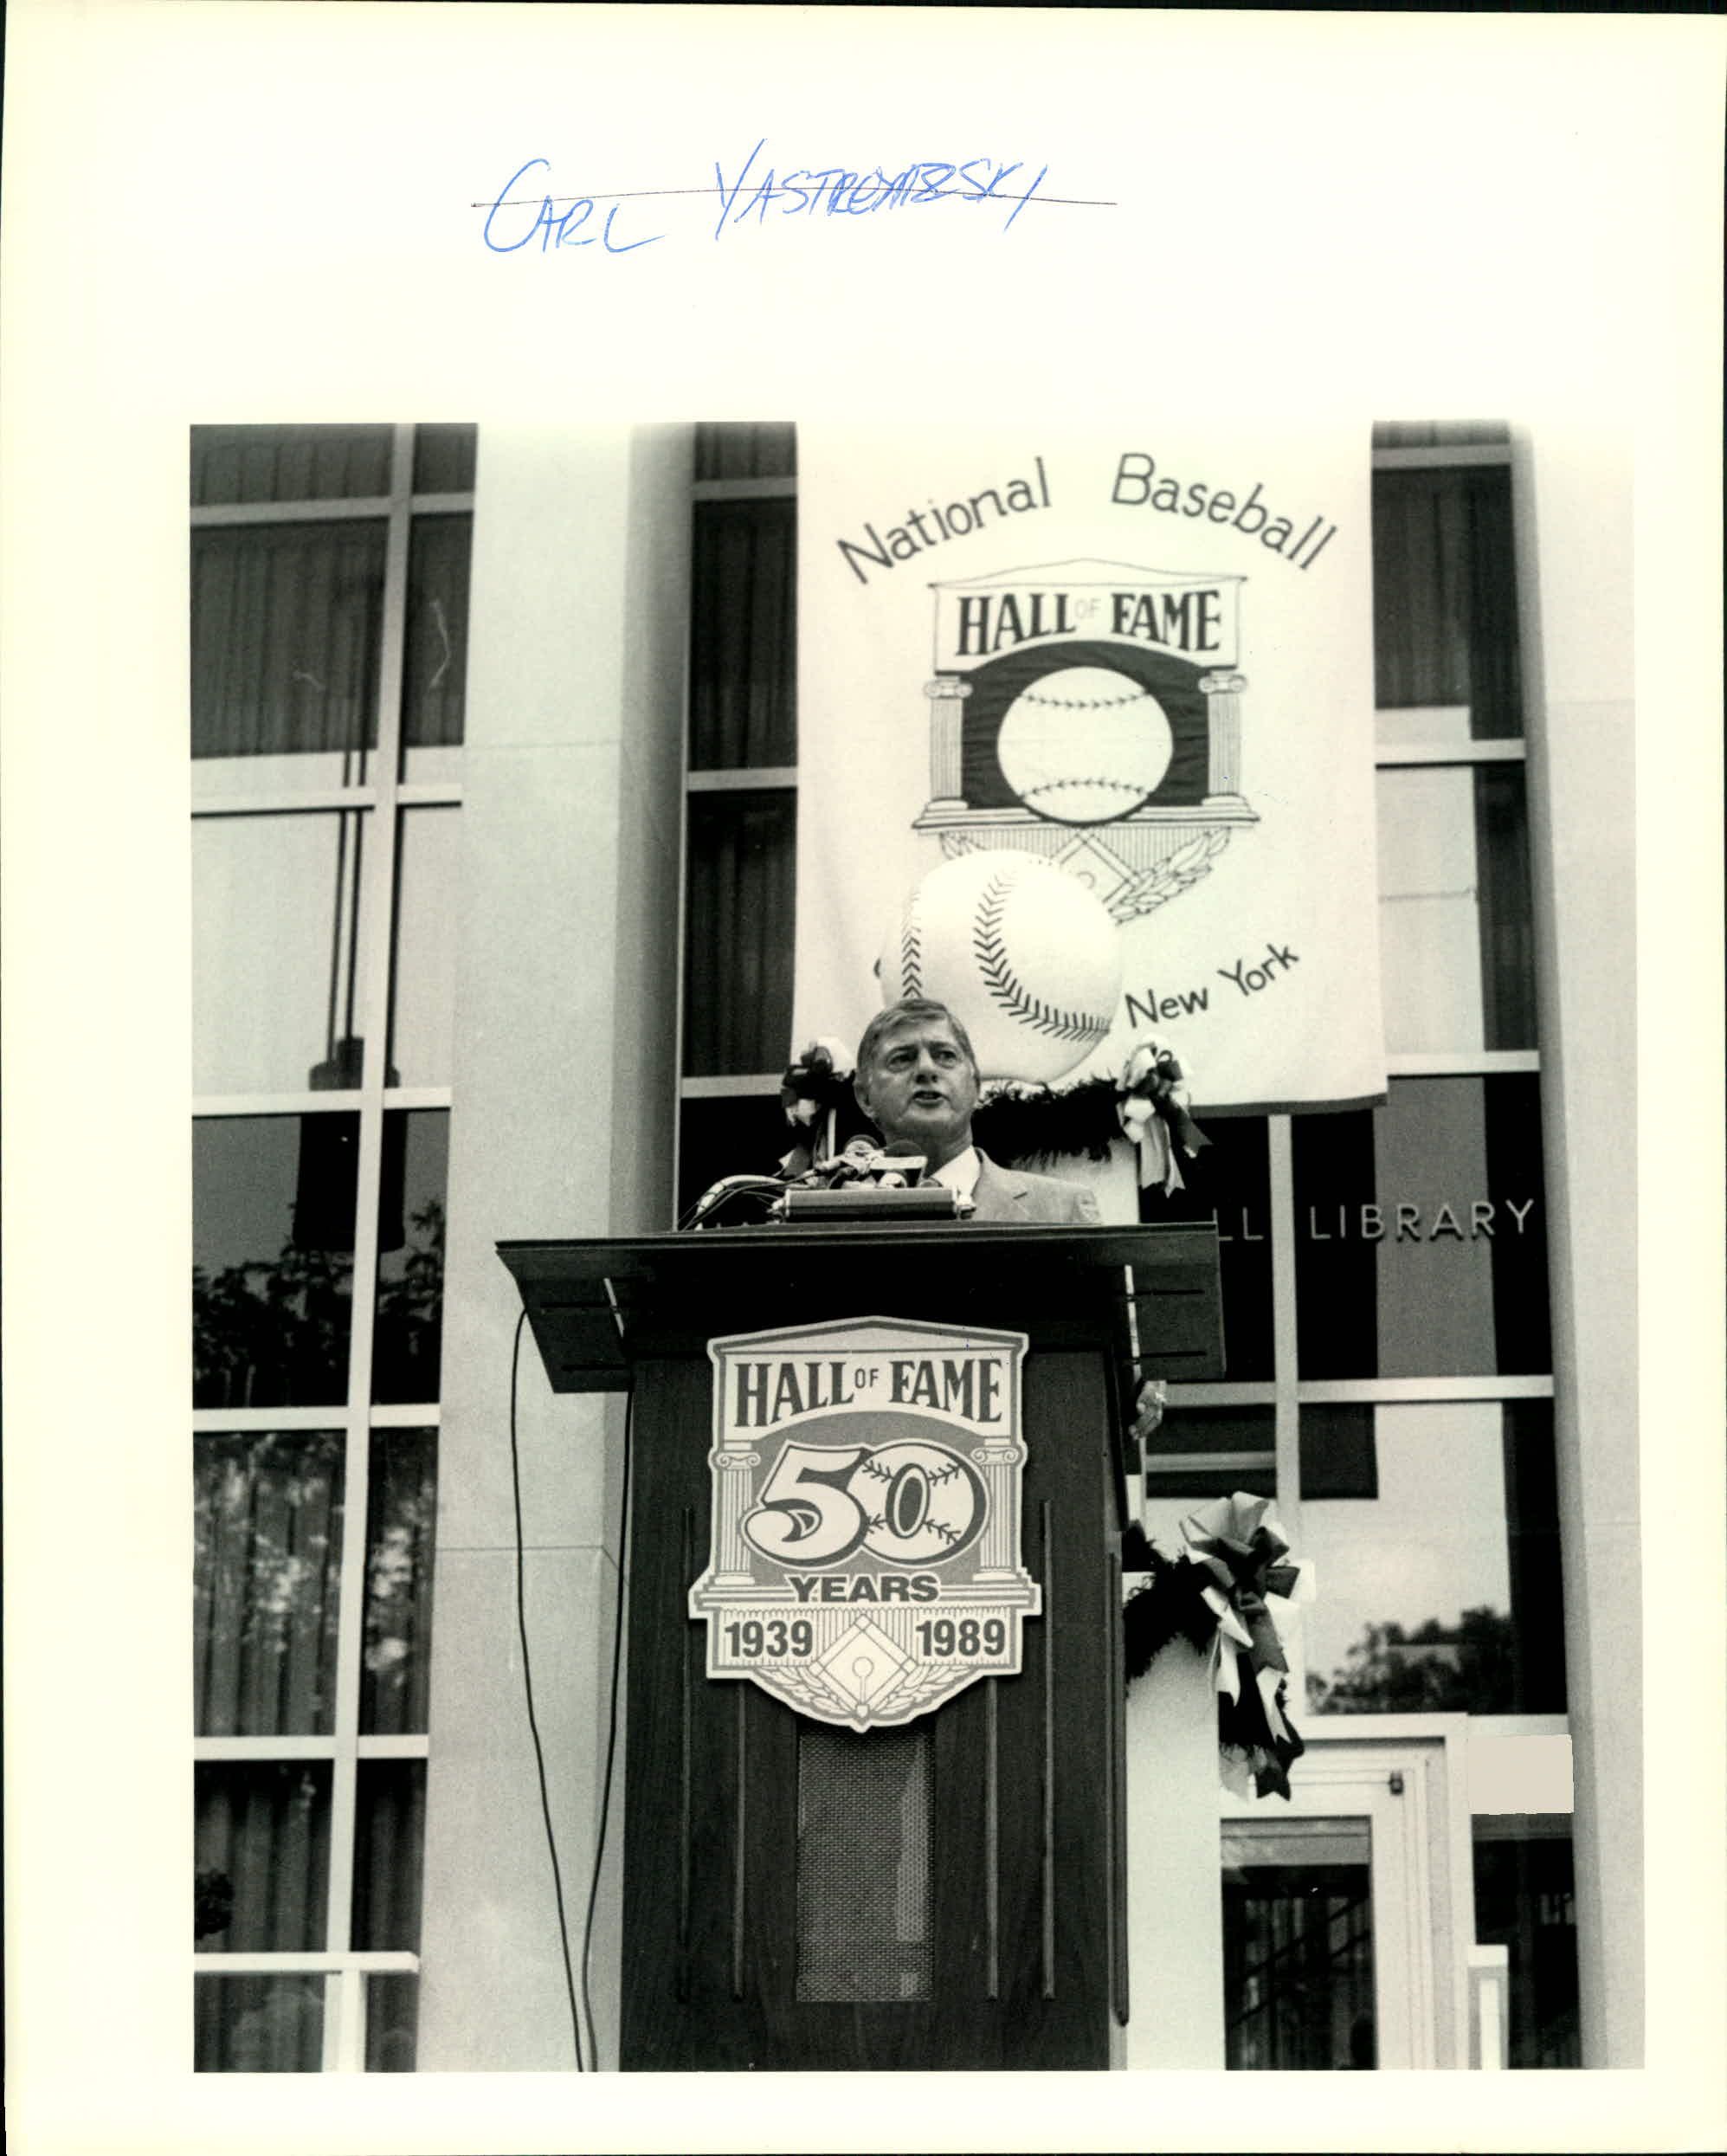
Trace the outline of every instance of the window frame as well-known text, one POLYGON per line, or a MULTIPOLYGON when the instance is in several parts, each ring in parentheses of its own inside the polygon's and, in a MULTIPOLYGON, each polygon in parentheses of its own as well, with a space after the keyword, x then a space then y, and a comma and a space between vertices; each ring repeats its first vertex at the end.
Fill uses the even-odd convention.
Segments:
POLYGON ((193 1978, 265 1974, 324 1975, 323 2069, 363 2071, 366 2059, 366 1981, 371 1975, 418 1975, 416 1953, 357 1951, 351 1946, 360 1762, 429 1758, 430 1734, 371 1736, 359 1731, 371 1520, 370 1454, 372 1431, 386 1428, 439 1429, 440 1402, 374 1404, 371 1398, 379 1252, 379 1213, 385 1114, 409 1110, 452 1110, 451 1087, 386 1085, 396 932, 395 912, 403 810, 421 806, 461 806, 461 781, 408 782, 402 776, 409 555, 416 518, 474 513, 476 492, 414 492, 415 424, 393 426, 390 491, 385 495, 192 507, 192 528, 382 520, 387 527, 377 681, 377 742, 368 783, 350 788, 306 785, 193 797, 192 819, 354 810, 371 819, 355 905, 368 907, 373 931, 355 1006, 365 1046, 358 1089, 195 1095, 194 1120, 346 1112, 359 1116, 357 1206, 346 1391, 339 1406, 192 1410, 193 1432, 339 1429, 343 1441, 343 1517, 333 1731, 325 1736, 192 1737, 195 1763, 327 1759, 332 1764, 329 1880, 322 1951, 236 1954, 193 1950, 193 1978))

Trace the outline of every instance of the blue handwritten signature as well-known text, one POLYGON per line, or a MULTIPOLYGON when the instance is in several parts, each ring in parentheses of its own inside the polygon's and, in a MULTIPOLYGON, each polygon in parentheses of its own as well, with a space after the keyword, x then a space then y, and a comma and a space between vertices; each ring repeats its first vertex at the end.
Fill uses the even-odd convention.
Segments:
MULTIPOLYGON (((1002 229, 1010 228, 1047 174, 1047 165, 1027 184, 1009 190, 1005 184, 1026 166, 983 156, 957 163, 920 159, 890 175, 878 165, 867 174, 839 166, 788 170, 782 177, 773 165, 757 166, 767 143, 762 139, 731 182, 716 159, 715 188, 665 191, 718 194, 720 206, 712 236, 716 240, 753 218, 759 226, 773 216, 862 216, 949 201, 1012 206, 1002 229)), ((538 242, 540 252, 598 244, 607 255, 626 255, 669 236, 664 232, 625 237, 642 219, 633 197, 613 198, 596 229, 590 229, 603 197, 555 197, 548 192, 519 196, 515 192, 531 172, 551 170, 546 158, 532 158, 519 166, 487 208, 481 237, 490 252, 516 253, 538 242)))
POLYGON ((627 242, 615 242, 611 234, 621 204, 615 201, 606 214, 602 231, 578 236, 595 212, 596 200, 587 197, 564 198, 561 209, 550 195, 543 195, 525 230, 512 239, 494 236, 493 226, 501 211, 517 211, 528 206, 526 202, 514 198, 514 190, 527 173, 542 165, 550 171, 549 159, 535 157, 519 167, 489 208, 481 235, 486 246, 493 252, 512 253, 528 246, 538 236, 543 253, 564 246, 583 247, 599 242, 607 254, 626 254, 667 236, 661 233, 627 242))
POLYGON ((713 237, 743 224, 751 215, 764 223, 771 207, 782 216, 815 214, 860 216, 946 201, 1014 203, 1002 229, 1009 229, 1047 174, 1046 165, 1027 187, 1011 196, 1002 193, 1003 183, 1024 168, 1021 161, 1003 165, 989 157, 974 158, 961 164, 919 160, 890 176, 879 165, 867 174, 837 167, 792 170, 781 179, 770 166, 757 179, 740 207, 740 197, 766 142, 759 140, 736 179, 729 184, 718 160, 714 168, 721 204, 713 237))

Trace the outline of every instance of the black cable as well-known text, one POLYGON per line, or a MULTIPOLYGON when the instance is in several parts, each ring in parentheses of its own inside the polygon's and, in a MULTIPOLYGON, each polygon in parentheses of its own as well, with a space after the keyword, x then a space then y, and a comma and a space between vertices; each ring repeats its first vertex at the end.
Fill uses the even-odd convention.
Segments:
POLYGON ((768 1199, 783 1194, 787 1184, 783 1178, 742 1175, 724 1179, 702 1193, 675 1223, 675 1231, 682 1232, 718 1216, 734 1198, 743 1196, 768 1199))
POLYGON ((604 1852, 617 1740, 621 1665, 625 1622, 625 1578, 631 1484, 634 1392, 626 1395, 622 1478, 617 1550, 617 1588, 609 1707, 609 1733, 593 1867, 583 1933, 582 1961, 582 1998, 587 2018, 590 2055, 598 2061, 590 1996, 590 1970, 594 1920, 604 1852))
POLYGON ((515 1532, 517 1612, 527 1714, 537 1765, 542 1811, 553 1876, 559 1931, 578 2072, 589 2070, 584 2056, 557 1851, 549 1798, 544 1753, 535 1711, 525 1615, 525 1559, 517 1424, 517 1406, 520 1342, 527 1315, 525 1308, 518 1320, 512 1349, 510 1397, 509 1431, 515 1532))

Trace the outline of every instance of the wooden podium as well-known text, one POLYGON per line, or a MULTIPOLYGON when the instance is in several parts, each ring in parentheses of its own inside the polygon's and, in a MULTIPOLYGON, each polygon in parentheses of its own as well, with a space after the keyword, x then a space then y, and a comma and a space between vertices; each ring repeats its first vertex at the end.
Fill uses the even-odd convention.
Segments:
POLYGON ((765 1226, 627 1239, 501 1244, 554 1390, 631 1391, 635 1456, 628 1568, 621 2062, 626 2070, 1107 2068, 1112 2025, 1127 2017, 1119 1554, 1130 1464, 1123 1449, 1135 1382, 1146 1376, 1201 1382, 1222 1374, 1216 1233, 1210 1223, 1138 1228, 963 1224, 765 1226), (854 1730, 799 1714, 751 1682, 711 1678, 688 1596, 710 1550, 713 1379, 709 1340, 774 1328, 870 1317, 1024 1333, 1021 1548, 1042 1604, 1025 1623, 1020 1674, 983 1677, 904 1726, 854 1730))

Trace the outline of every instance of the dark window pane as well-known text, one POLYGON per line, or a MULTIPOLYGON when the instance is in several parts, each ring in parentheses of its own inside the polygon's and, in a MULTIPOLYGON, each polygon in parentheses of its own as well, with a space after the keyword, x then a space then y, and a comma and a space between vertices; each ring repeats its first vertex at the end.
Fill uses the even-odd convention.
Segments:
POLYGON ((366 1014, 362 1002, 372 933, 363 865, 371 828, 369 813, 203 816, 192 824, 194 1032, 194 1091, 202 1095, 329 1089, 333 1081, 358 1085, 366 1014))
POLYGON ((796 426, 789 423, 699 423, 696 429, 695 478, 703 481, 737 478, 794 476, 796 471, 796 426))
POLYGON ((417 1951, 420 1944, 422 1870, 425 1805, 426 1767, 423 1760, 362 1759, 358 1763, 356 1843, 353 1882, 351 1944, 357 1951, 417 1951))
MULTIPOLYGON (((1523 732, 1517 607, 1517 583, 1509 467, 1375 471, 1372 479, 1376 701, 1382 711, 1411 707, 1467 707, 1471 739, 1509 739, 1523 732)), ((1382 726, 1382 737, 1406 738, 1403 731, 1382 726)))
MULTIPOLYGON (((1355 1458, 1356 1485, 1331 1497, 1308 1490, 1305 1469, 1336 1430, 1338 1410, 1302 1410, 1302 1552, 1315 1563, 1320 1595, 1305 1614, 1310 1706, 1340 1714, 1450 1712, 1493 1714, 1563 1712, 1566 1698, 1559 1531, 1550 1402, 1400 1404, 1371 1409, 1370 1459, 1355 1458)), ((1334 1452, 1318 1463, 1334 1490, 1342 1464, 1334 1452)))
POLYGON ((1184 1546, 1178 1522, 1198 1504, 1241 1490, 1268 1496, 1275 1495, 1275 1417, 1272 1409, 1202 1406, 1178 1403, 1169 1407, 1146 1447, 1145 1488, 1149 1504, 1160 1526, 1159 1544, 1166 1556, 1177 1556, 1184 1546))
POLYGON ((1298 1427, 1300 1487, 1304 1501, 1322 1499, 1376 1499, 1378 1495, 1377 1455, 1375 1441, 1374 1408, 1369 1404, 1325 1404, 1305 1405, 1300 1411, 1298 1427))
POLYGON ((362 783, 366 776, 362 752, 376 746, 385 527, 382 521, 196 529, 192 533, 191 649, 192 753, 197 759, 323 755, 337 766, 306 771, 305 784, 362 783))
POLYGON ((328 1761, 274 1761, 266 1763, 199 1763, 195 1768, 197 1951, 233 1953, 319 1952, 325 1947, 332 1770, 328 1761))
POLYGON ((471 423, 434 423, 416 426, 414 439, 413 489, 417 493, 446 493, 471 491, 474 486, 477 427, 471 423))
POLYGON ((321 1976, 255 1974, 194 1978, 196 2072, 314 2072, 321 2071, 325 1981, 321 1976))
MULTIPOLYGON (((738 1174, 772 1174, 794 1140, 776 1094, 685 1101, 681 1107, 677 1210, 680 1219, 707 1189, 725 1177, 738 1174)), ((871 1127, 848 1096, 837 1120, 837 1148, 841 1150, 849 1138, 871 1127)), ((742 1211, 730 1217, 739 1219, 754 1217, 742 1211)))
POLYGON ((1226 1371, 1231 1381, 1269 1378, 1273 1369, 1268 1120, 1262 1117, 1207 1117, 1206 1130, 1213 1142, 1195 1163, 1183 1165, 1187 1186, 1170 1198, 1156 1189, 1141 1192, 1141 1217, 1153 1223, 1170 1220, 1215 1220, 1218 1227, 1226 1371))
POLYGON ((1581 2068, 1573 1850, 1569 1819, 1543 1816, 1479 1817, 1472 1821, 1476 1938, 1483 1944, 1505 1944, 1509 1950, 1510 2035, 1508 2063, 1513 2068, 1581 2068))
POLYGON ((790 501, 766 500, 731 503, 700 503, 695 507, 691 631, 691 767, 695 770, 789 765, 796 761, 796 514, 790 501))
POLYGON ((442 1110, 392 1111, 385 1114, 378 1269, 373 1355, 372 1398, 378 1403, 433 1402, 439 1397, 448 1133, 448 1113, 442 1110))
POLYGON ((1546 1373, 1550 1369, 1546 1236, 1537 1077, 1530 1073, 1393 1081, 1387 1107, 1373 1112, 1295 1117, 1292 1125, 1299 1362, 1304 1378, 1546 1373))
POLYGON ((1532 907, 1525 780, 1521 765, 1479 766, 1474 776, 1474 804, 1483 1010, 1483 1043, 1490 1050, 1533 1049, 1537 1043, 1532 907))
POLYGON ((695 794, 689 800, 685 1071, 690 1075, 741 1075, 783 1068, 790 1051, 796 798, 788 791, 695 794))
POLYGON ((365 1978, 366 1995, 365 2068, 368 2072, 412 2071, 416 2069, 417 2034, 417 1977, 407 1974, 372 1974, 365 1978))
POLYGON ((332 1729, 342 1534, 344 1445, 340 1431, 201 1433, 195 1438, 195 1726, 200 1736, 323 1734, 332 1729))
POLYGON ((1382 985, 1387 1051, 1395 1054, 1530 1048, 1535 1045, 1534 972, 1524 773, 1518 765, 1383 767, 1376 773, 1382 985))
POLYGON ((291 1116, 199 1119, 193 1129, 195 1406, 326 1405, 346 1396, 359 1118, 350 1112, 291 1116))
POLYGON ((195 506, 381 497, 390 491, 393 430, 391 425, 227 425, 191 428, 191 500, 195 506))
POLYGON ((436 1430, 380 1429, 371 1433, 367 1589, 359 1727, 367 1734, 418 1733, 427 1730, 435 1520, 436 1430))
POLYGON ((415 518, 410 539, 403 713, 404 777, 416 780, 438 778, 444 769, 416 752, 450 749, 463 740, 472 530, 471 514, 415 518))

